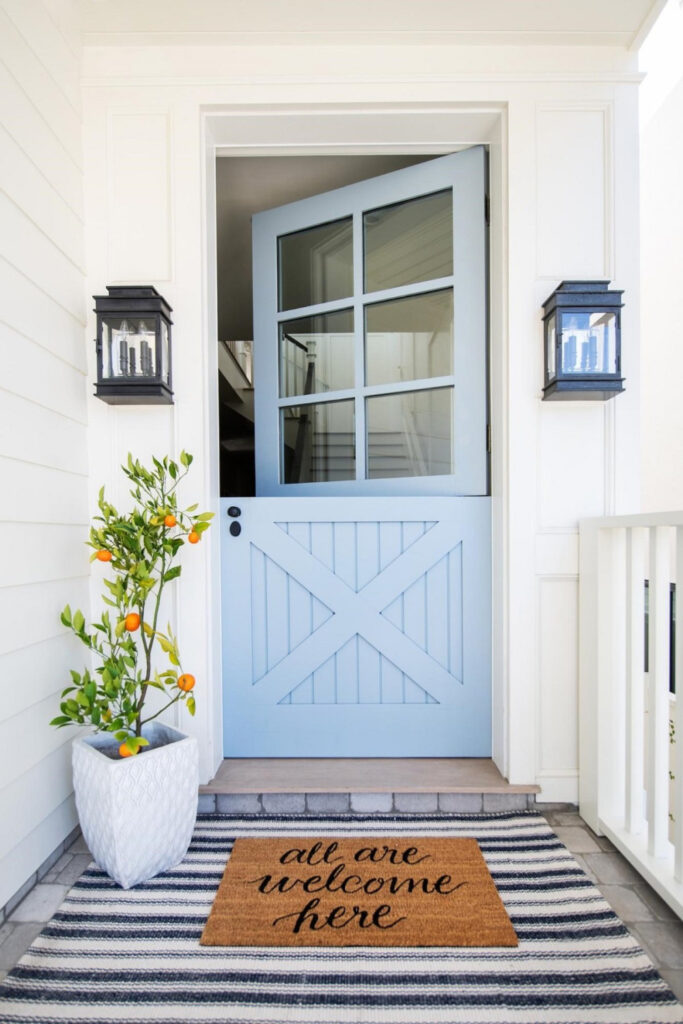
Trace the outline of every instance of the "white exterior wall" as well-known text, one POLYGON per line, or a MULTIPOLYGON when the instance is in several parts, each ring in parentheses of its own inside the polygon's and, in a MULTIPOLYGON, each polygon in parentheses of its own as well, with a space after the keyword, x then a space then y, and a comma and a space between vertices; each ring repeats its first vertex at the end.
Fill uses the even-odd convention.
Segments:
POLYGON ((47 724, 58 711, 58 693, 68 681, 70 667, 84 661, 79 645, 68 636, 59 622, 59 610, 67 603, 88 607, 88 557, 83 542, 88 519, 86 366, 84 342, 84 280, 80 65, 81 45, 70 0, 1 0, 0 7, 0 456, 0 790, 0 901, 2 907, 76 825, 70 773, 70 730, 56 731, 47 724))
POLYGON ((683 378, 683 328, 676 307, 683 277, 683 189, 680 184, 683 162, 683 7, 672 1, 643 49, 643 62, 647 75, 643 88, 641 112, 642 243, 641 252, 642 286, 643 404, 641 447, 643 458, 642 504, 645 511, 665 511, 683 508, 683 404, 680 397, 683 378))
MULTIPOLYGON (((631 53, 612 48, 397 46, 187 46, 91 46, 85 52, 86 211, 89 295, 117 283, 154 283, 174 307, 174 407, 116 408, 90 398, 92 497, 102 481, 120 495, 118 467, 128 449, 140 455, 190 450, 198 457, 189 493, 207 507, 217 507, 215 296, 211 258, 214 224, 204 216, 212 191, 211 159, 204 160, 202 108, 225 109, 236 122, 235 137, 263 151, 264 140, 292 152, 378 149, 447 151, 450 145, 478 141, 487 130, 492 141, 492 400, 494 501, 495 759, 512 783, 540 782, 545 800, 577 799, 577 678, 578 518, 637 510, 639 493, 637 78, 631 53), (623 334, 626 393, 607 403, 543 403, 541 304, 562 278, 608 278, 626 291, 623 334), (477 138, 446 134, 449 116, 478 111, 477 138), (378 124, 379 111, 397 113, 398 135, 378 124)), ((175 608, 184 665, 197 676, 198 715, 191 727, 201 738, 203 780, 209 779, 222 755, 220 721, 218 531, 211 531, 186 559, 175 608)), ((94 353, 89 345, 89 379, 94 377, 94 353)), ((91 315, 87 338, 95 337, 91 315)))

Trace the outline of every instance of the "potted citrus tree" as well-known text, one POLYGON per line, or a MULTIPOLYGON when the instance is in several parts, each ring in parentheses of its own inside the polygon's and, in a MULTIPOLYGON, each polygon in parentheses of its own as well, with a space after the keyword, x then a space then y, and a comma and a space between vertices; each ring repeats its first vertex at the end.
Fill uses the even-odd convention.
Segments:
POLYGON ((189 470, 193 457, 182 451, 177 463, 166 456, 148 468, 130 456, 122 468, 132 485, 133 507, 123 514, 106 500, 103 487, 87 544, 94 550, 91 559, 106 568, 104 608, 98 620, 88 625, 82 612, 66 606, 61 615, 62 623, 76 635, 90 653, 90 665, 71 673, 71 683, 62 692, 59 715, 50 723, 58 728, 76 724, 94 727, 94 733, 74 740, 72 757, 76 803, 83 835, 97 863, 125 889, 177 864, 186 853, 196 817, 198 794, 198 752, 196 740, 159 721, 161 715, 179 703, 193 716, 195 712, 195 676, 183 670, 178 644, 170 626, 160 628, 163 590, 181 575, 180 553, 185 543, 197 544, 210 523, 213 513, 198 513, 196 505, 180 509, 176 489, 189 470))

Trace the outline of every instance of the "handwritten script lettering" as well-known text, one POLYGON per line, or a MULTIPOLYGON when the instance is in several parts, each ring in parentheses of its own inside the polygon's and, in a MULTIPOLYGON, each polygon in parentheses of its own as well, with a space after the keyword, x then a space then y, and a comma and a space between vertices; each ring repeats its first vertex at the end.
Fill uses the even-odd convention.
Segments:
MULTIPOLYGON (((299 909, 272 919, 272 927, 289 927, 295 935, 304 930, 341 929, 351 926, 362 929, 391 929, 407 919, 405 913, 397 915, 388 901, 368 906, 322 905, 320 895, 335 894, 388 897, 397 896, 404 897, 414 893, 444 897, 450 896, 468 884, 467 880, 457 880, 447 873, 431 876, 423 869, 414 876, 403 872, 376 874, 368 874, 379 864, 396 868, 415 867, 432 858, 429 854, 421 854, 417 846, 361 846, 344 856, 339 853, 339 845, 335 840, 328 843, 317 841, 309 847, 304 845, 287 849, 279 858, 279 863, 288 869, 287 873, 267 873, 246 881, 266 897, 298 891, 311 898, 299 909), (309 873, 308 868, 318 869, 309 873)), ((404 901, 400 910, 406 910, 404 901)))
POLYGON ((391 922, 383 923, 382 919, 391 913, 391 907, 383 903, 372 911, 366 910, 354 905, 349 912, 343 905, 335 907, 323 916, 313 912, 320 902, 316 896, 306 904, 302 909, 275 919, 272 923, 273 927, 282 921, 295 919, 292 929, 293 933, 297 934, 306 923, 311 930, 316 931, 326 927, 343 928, 355 921, 359 927, 364 928, 376 927, 385 929, 394 927, 406 918, 401 916, 391 922))

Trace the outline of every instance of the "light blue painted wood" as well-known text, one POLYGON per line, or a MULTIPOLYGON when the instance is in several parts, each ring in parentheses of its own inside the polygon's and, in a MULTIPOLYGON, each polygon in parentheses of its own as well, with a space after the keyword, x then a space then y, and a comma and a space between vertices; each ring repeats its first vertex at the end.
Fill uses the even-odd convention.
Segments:
POLYGON ((221 502, 226 757, 267 756, 490 756, 491 629, 490 498, 410 498, 397 502, 395 498, 301 499, 263 498, 241 499, 241 536, 231 537, 227 509, 236 499, 221 502))
MULTIPOLYGON (((255 429, 258 498, 222 502, 225 756, 486 756, 490 755, 491 631, 490 501, 487 497, 486 421, 487 415, 484 185, 486 156, 481 146, 254 216, 255 429), (287 400, 280 397, 278 382, 278 329, 282 320, 348 308, 354 311, 354 386, 325 396, 355 400, 354 431, 336 438, 341 449, 356 445, 357 480, 283 486, 280 481, 279 415, 287 400), (363 293, 362 212, 448 188, 453 193, 453 275, 367 294, 363 293), (448 475, 365 480, 365 400, 373 396, 436 386, 453 387, 454 472, 448 475), (444 289, 453 289, 455 320, 452 376, 368 386, 364 382, 364 322, 366 304, 444 289), (344 217, 353 220, 353 296, 282 313, 277 309, 277 237, 344 217), (228 504, 242 507, 241 536, 229 535, 228 504)), ((300 403, 319 401, 319 396, 301 396, 300 403)))
MULTIPOLYGON (((486 495, 488 485, 486 441, 487 401, 486 227, 484 207, 486 160, 484 148, 479 146, 261 213, 253 216, 254 330, 256 493, 263 496, 356 495, 412 495, 421 494, 486 495), (354 309, 354 387, 327 393, 325 398, 354 399, 355 412, 356 479, 284 485, 281 478, 279 430, 280 409, 292 400, 280 398, 278 383, 278 324, 283 321, 332 310, 354 309), (453 196, 453 275, 365 294, 363 280, 362 213, 450 188, 453 196), (453 374, 446 377, 370 386, 364 383, 364 311, 368 304, 443 289, 453 289, 454 309, 453 374), (454 387, 452 426, 454 445, 452 474, 364 480, 366 459, 365 401, 373 395, 439 386, 454 387), (278 310, 278 237, 348 217, 353 220, 353 296, 282 312, 278 310)), ((301 396, 299 404, 320 401, 320 396, 301 396)))

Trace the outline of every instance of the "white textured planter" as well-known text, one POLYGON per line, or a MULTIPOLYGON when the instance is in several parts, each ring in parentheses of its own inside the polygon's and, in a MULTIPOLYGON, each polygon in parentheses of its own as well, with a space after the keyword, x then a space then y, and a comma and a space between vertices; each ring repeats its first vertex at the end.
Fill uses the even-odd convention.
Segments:
POLYGON ((102 752, 102 748, 117 749, 119 744, 106 732, 74 740, 72 754, 74 785, 77 809, 84 838, 98 865, 118 884, 127 889, 179 863, 187 851, 196 819, 198 800, 198 748, 196 739, 160 723, 152 723, 142 731, 152 746, 136 756, 114 760, 102 752))

